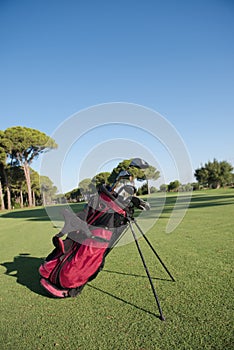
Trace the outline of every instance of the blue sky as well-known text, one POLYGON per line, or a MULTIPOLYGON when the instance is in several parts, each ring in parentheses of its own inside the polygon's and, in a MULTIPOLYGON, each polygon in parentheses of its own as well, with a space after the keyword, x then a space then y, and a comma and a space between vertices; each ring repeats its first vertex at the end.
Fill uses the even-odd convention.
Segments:
MULTIPOLYGON (((193 169, 198 168, 203 163, 214 158, 230 161, 234 166, 234 66, 234 3, 230 0, 166 1, 73 1, 58 1, 0 0, 0 94, 1 98, 0 109, 1 129, 16 125, 26 126, 38 129, 50 135, 68 118, 81 110, 103 103, 116 102, 125 102, 142 105, 158 112, 171 123, 181 136, 190 155, 193 169)), ((100 143, 100 131, 86 136, 67 158, 66 166, 69 171, 65 178, 65 191, 76 186, 77 176, 71 172, 81 160, 77 154, 81 148, 87 152, 96 144, 100 143)), ((114 131, 103 128, 101 137, 103 141, 113 135, 119 134, 127 138, 127 129, 123 131, 123 126, 115 127, 114 131)), ((150 139, 149 135, 140 135, 152 152, 163 154, 150 139)), ((172 181, 176 175, 166 164, 164 168, 166 181, 172 181)), ((37 161, 32 167, 40 169, 37 161)), ((88 169, 84 176, 92 176, 88 169)), ((139 141, 139 134, 135 131, 135 136, 139 141)))

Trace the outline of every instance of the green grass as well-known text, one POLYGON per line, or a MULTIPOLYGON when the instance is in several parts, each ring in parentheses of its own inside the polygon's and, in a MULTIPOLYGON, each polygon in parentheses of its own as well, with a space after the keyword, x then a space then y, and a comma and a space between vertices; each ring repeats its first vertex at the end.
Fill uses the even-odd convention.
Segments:
MULTIPOLYGON (((22 211, 4 212, 0 216, 0 349, 52 349, 97 350, 125 349, 133 350, 216 349, 231 350, 233 341, 233 301, 233 286, 231 277, 233 258, 234 190, 211 190, 194 193, 189 209, 180 225, 170 234, 166 234, 165 230, 176 195, 169 195, 163 212, 147 236, 170 271, 176 279, 175 283, 169 280, 166 273, 144 241, 140 238, 140 243, 153 279, 166 320, 164 323, 158 319, 159 315, 150 286, 134 243, 114 249, 107 258, 104 270, 90 283, 85 287, 81 295, 73 299, 54 299, 46 296, 39 284, 39 276, 37 270, 42 260, 52 249, 51 236, 57 232, 47 217, 43 208, 22 211)), ((155 193, 153 203, 156 209, 160 197, 155 193)), ((81 205, 75 207, 80 209, 81 205)))

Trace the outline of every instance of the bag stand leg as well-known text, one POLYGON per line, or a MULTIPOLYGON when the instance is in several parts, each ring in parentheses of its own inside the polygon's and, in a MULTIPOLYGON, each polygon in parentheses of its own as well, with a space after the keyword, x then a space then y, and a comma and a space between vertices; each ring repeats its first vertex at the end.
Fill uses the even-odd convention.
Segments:
POLYGON ((154 248, 145 235, 136 221, 136 220, 133 219, 133 221, 143 237, 155 255, 161 264, 164 268, 167 273, 173 282, 175 282, 175 279, 174 278, 162 260, 154 248))
POLYGON ((173 281, 175 281, 175 280, 168 270, 155 250, 149 241, 146 237, 141 229, 134 219, 130 220, 129 221, 129 226, 133 236, 140 256, 145 270, 150 283, 151 287, 155 300, 157 304, 160 315, 160 319, 164 322, 165 318, 162 312, 162 311, 159 300, 157 295, 156 290, 154 286, 147 266, 142 252, 140 247, 135 233, 132 224, 132 222, 135 223, 135 224, 139 231, 142 235, 151 249, 162 265, 165 269, 166 271, 173 281))

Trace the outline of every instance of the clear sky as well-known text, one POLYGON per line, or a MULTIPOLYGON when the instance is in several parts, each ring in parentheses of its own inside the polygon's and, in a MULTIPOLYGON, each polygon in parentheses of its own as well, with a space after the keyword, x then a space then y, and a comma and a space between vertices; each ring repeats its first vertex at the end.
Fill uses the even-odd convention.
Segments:
MULTIPOLYGON (((136 1, 131 0, 109 1, 42 0, 38 1, 22 0, 0 0, 0 110, 1 130, 17 125, 32 127, 52 135, 55 129, 69 117, 83 109, 99 104, 113 102, 127 102, 141 105, 159 112, 180 134, 190 155, 193 169, 214 158, 234 162, 234 2, 230 0, 194 0, 136 1)), ((107 127, 102 129, 102 134, 93 132, 77 144, 76 152, 86 147, 86 153, 97 144, 112 135, 107 127)), ((73 174, 71 164, 83 160, 71 154, 65 163, 71 174, 65 175, 65 190, 71 189, 77 185, 77 175, 73 174)), ((153 153, 157 153, 157 145, 150 142, 150 136, 135 132, 136 138, 147 138, 147 146, 153 153)), ((128 137, 128 129, 121 126, 115 128, 115 135, 128 137)), ((173 181, 175 176, 166 165, 164 171, 166 181, 173 181)), ((92 176, 87 169, 85 176, 92 176)), ((39 168, 38 163, 34 163, 35 169, 39 168)))

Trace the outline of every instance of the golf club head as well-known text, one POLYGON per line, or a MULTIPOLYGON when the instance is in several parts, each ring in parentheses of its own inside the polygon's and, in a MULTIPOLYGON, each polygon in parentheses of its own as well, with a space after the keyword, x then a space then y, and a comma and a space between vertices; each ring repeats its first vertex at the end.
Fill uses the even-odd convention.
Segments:
POLYGON ((125 179, 129 179, 130 175, 131 176, 129 172, 125 170, 122 170, 118 175, 116 179, 116 180, 125 179))
POLYGON ((131 185, 126 185, 125 184, 124 189, 127 193, 131 195, 135 194, 137 190, 135 186, 131 185))
POLYGON ((118 192, 118 194, 122 192, 123 191, 124 191, 132 196, 136 193, 137 189, 136 190, 135 186, 131 185, 127 185, 129 184, 122 186, 118 192))
POLYGON ((148 210, 146 211, 150 210, 150 204, 138 197, 133 196, 131 200, 134 206, 139 209, 142 210, 148 210))
POLYGON ((140 158, 136 158, 132 159, 132 160, 129 166, 132 167, 136 167, 141 169, 145 169, 149 167, 149 164, 147 162, 140 158))

